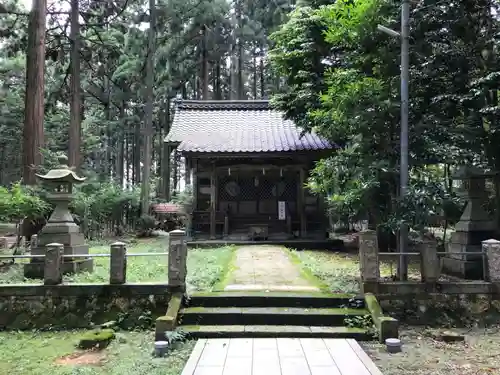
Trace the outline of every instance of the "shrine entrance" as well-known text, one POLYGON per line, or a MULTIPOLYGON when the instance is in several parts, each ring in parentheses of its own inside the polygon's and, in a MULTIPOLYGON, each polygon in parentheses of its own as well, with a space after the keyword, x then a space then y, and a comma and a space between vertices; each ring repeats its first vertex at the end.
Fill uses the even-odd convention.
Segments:
POLYGON ((230 231, 245 231, 251 226, 267 226, 270 232, 279 233, 287 233, 300 229, 293 226, 299 226, 300 218, 297 211, 297 203, 299 192, 299 170, 265 167, 260 168, 248 166, 241 168, 221 168, 217 170, 218 188, 217 209, 228 214, 230 218, 230 231))

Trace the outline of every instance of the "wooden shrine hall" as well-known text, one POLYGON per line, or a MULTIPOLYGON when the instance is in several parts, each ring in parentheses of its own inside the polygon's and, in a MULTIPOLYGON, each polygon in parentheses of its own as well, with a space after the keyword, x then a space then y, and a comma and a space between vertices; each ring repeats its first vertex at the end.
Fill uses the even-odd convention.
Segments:
MULTIPOLYGON (((309 133, 301 136, 301 132, 292 121, 283 119, 282 113, 270 108, 268 101, 206 101, 178 100, 171 128, 165 139, 165 151, 168 156, 175 150, 184 158, 186 169, 185 173, 186 185, 192 185, 193 202, 190 232, 193 238, 204 239, 263 240, 281 240, 297 238, 326 239, 327 219, 324 199, 310 193, 306 186, 307 177, 315 161, 329 154, 334 146, 314 134, 309 133)), ((165 177, 166 183, 170 183, 170 172, 165 177)))

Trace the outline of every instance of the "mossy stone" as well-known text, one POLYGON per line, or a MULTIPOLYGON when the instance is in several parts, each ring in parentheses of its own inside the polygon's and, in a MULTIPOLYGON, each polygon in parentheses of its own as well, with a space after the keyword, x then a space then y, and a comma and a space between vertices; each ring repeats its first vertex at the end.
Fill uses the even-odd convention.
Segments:
POLYGON ((115 332, 111 329, 104 329, 100 330, 96 330, 85 333, 80 339, 79 344, 78 342, 78 347, 82 349, 86 349, 97 348, 102 349, 108 346, 111 341, 116 337, 115 332))

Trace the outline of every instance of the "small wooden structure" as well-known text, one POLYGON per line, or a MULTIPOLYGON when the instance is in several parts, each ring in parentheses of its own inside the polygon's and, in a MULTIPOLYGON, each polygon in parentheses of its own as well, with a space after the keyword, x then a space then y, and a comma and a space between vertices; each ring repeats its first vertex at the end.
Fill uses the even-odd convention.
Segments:
MULTIPOLYGON (((175 115, 170 131, 165 139, 165 155, 170 156, 174 150, 185 159, 186 185, 192 185, 193 196, 192 233, 195 238, 254 240, 284 239, 297 238, 326 239, 327 223, 323 198, 311 193, 305 186, 307 177, 315 162, 329 153, 336 147, 314 134, 307 133, 303 135, 293 122, 284 119, 281 113, 270 108, 268 101, 186 101, 177 101, 175 115)), ((167 162, 164 179, 167 200, 170 192, 170 157, 164 157, 167 162)))

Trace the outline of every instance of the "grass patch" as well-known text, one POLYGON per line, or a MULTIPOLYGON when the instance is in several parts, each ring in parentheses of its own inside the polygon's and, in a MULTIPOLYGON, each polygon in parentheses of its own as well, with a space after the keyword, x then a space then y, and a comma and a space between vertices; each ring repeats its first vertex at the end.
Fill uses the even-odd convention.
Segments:
POLYGON ((154 333, 150 332, 125 332, 117 334, 117 338, 106 349, 99 353, 102 357, 98 364, 82 364, 62 363, 61 358, 73 354, 82 352, 74 348, 84 331, 72 331, 70 332, 40 332, 30 333, 6 332, 0 333, 0 373, 12 375, 121 375, 135 375, 139 374, 158 375, 176 375, 180 374, 194 346, 194 341, 179 344, 166 358, 152 358, 154 333))
MULTIPOLYGON (((291 250, 291 257, 296 259, 306 271, 321 281, 321 282, 329 292, 338 293, 360 293, 359 279, 360 275, 359 262, 358 254, 327 251, 310 250, 298 251, 291 250)), ((380 267, 381 277, 390 277, 396 273, 396 262, 381 262, 380 267)), ((409 269, 409 279, 420 278, 420 272, 417 264, 411 263, 409 269)))
POLYGON ((213 291, 223 291, 228 284, 230 283, 231 279, 232 273, 238 269, 236 262, 236 253, 237 255, 236 247, 232 247, 231 253, 228 257, 223 260, 227 262, 226 263, 224 269, 219 279, 212 288, 213 291))
POLYGON ((224 282, 231 268, 236 248, 232 245, 214 249, 190 249, 188 252, 188 274, 187 278, 188 292, 199 291, 212 291, 224 282))
POLYGON ((330 289, 329 285, 326 283, 316 275, 314 273, 310 267, 301 267, 302 263, 302 259, 298 255, 299 252, 291 249, 287 249, 286 253, 293 264, 297 265, 299 267, 302 277, 313 286, 317 287, 323 292, 328 292, 330 289))
MULTIPOLYGON (((212 290, 213 286, 223 278, 234 250, 231 246, 215 249, 189 249, 187 263, 188 274, 187 281, 193 290, 212 290)), ((129 257, 127 261, 127 282, 168 282, 168 255, 129 257)), ((94 258, 94 269, 92 273, 86 272, 70 275, 64 275, 63 283, 109 283, 109 257, 94 258)), ((157 237, 159 238, 125 240, 128 253, 160 253, 168 251, 168 237, 157 237)), ((30 260, 22 259, 0 271, 0 284, 43 283, 42 279, 25 279, 23 273, 23 264, 30 260)), ((90 249, 91 254, 109 254, 110 250, 109 243, 94 244, 90 249)))

